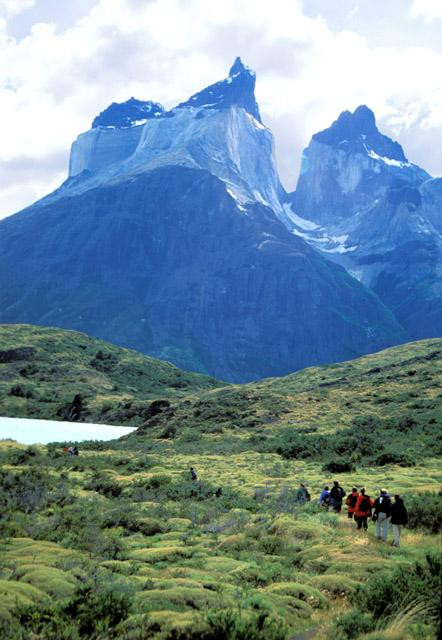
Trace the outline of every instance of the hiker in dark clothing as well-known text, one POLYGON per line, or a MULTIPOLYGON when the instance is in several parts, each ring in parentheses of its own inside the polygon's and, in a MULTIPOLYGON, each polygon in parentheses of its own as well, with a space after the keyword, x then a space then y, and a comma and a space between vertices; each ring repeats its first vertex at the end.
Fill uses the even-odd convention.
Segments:
POLYGON ((368 530, 368 526, 367 522, 368 518, 372 516, 372 509, 374 502, 368 494, 366 494, 365 488, 361 488, 360 493, 358 497, 355 505, 354 514, 354 518, 357 524, 357 529, 360 530, 363 528, 366 532, 368 530))
POLYGON ((345 503, 347 507, 348 519, 352 519, 354 514, 356 503, 359 496, 358 490, 354 487, 353 486, 351 494, 347 497, 345 503))
POLYGON ((300 486, 297 492, 296 497, 296 501, 301 504, 305 504, 306 502, 310 500, 310 495, 306 486, 302 483, 300 483, 300 486))
POLYGON ((392 545, 399 548, 400 546, 400 541, 401 533, 403 526, 408 525, 408 513, 403 501, 397 493, 394 497, 395 501, 391 506, 391 521, 393 532, 393 540, 392 545))
POLYGON ((329 503, 329 508, 330 508, 337 513, 340 513, 342 508, 342 501, 346 494, 343 488, 340 486, 338 481, 334 481, 333 486, 330 492, 329 503))
POLYGON ((386 489, 381 489, 379 497, 374 501, 374 512, 373 519, 376 523, 376 537, 386 542, 387 540, 391 514, 391 499, 386 489))
POLYGON ((192 480, 195 481, 197 480, 197 474, 194 468, 192 467, 190 467, 190 475, 192 480))
POLYGON ((319 500, 319 504, 324 507, 328 509, 330 492, 329 486, 325 486, 320 495, 319 500))

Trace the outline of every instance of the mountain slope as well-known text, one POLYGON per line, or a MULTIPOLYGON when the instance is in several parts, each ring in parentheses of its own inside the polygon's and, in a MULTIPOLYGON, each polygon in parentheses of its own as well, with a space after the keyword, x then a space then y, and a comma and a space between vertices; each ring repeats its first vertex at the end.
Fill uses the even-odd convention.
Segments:
POLYGON ((304 153, 303 166, 296 190, 289 198, 291 209, 286 209, 294 231, 322 253, 345 267, 349 272, 374 291, 393 312, 400 323, 413 338, 440 336, 442 332, 442 216, 441 179, 431 179, 427 173, 407 160, 400 145, 378 132, 372 111, 362 105, 352 114, 346 111, 327 129, 313 136, 310 144, 304 153))
POLYGON ((256 204, 243 213, 220 180, 206 172, 179 167, 163 167, 117 185, 110 185, 23 212, 0 223, 3 244, 0 273, 1 322, 28 322, 76 329, 172 362, 185 369, 208 373, 221 379, 241 382, 270 375, 281 375, 305 366, 353 357, 405 339, 405 334, 377 298, 338 266, 323 259, 302 240, 290 233, 268 208, 256 204))
POLYGON ((169 363, 158 361, 130 350, 119 348, 76 331, 64 331, 59 329, 26 325, 0 325, 0 414, 9 417, 29 417, 49 419, 73 419, 66 412, 77 394, 81 394, 83 408, 78 420, 114 424, 128 424, 135 425, 145 420, 151 403, 156 400, 175 401, 180 398, 225 384, 206 376, 181 371, 169 363))
POLYGON ((228 381, 243 382, 271 375, 284 375, 302 367, 350 358, 408 340, 408 335, 377 297, 341 268, 321 256, 287 228, 290 223, 275 166, 270 132, 262 125, 254 94, 255 74, 237 58, 228 77, 167 112, 157 103, 132 100, 108 108, 95 119, 91 130, 79 136, 71 151, 71 176, 58 190, 24 211, 0 222, 0 321, 41 324, 76 329, 175 363, 182 368, 207 373, 228 381))

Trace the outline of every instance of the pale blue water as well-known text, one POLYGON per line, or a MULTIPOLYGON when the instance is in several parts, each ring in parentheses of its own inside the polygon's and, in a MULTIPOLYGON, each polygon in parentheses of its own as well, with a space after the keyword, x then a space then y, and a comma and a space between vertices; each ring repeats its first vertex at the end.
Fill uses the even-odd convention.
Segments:
POLYGON ((127 434, 134 430, 134 428, 108 425, 84 423, 63 422, 44 420, 0 417, 0 439, 12 439, 24 444, 45 444, 49 442, 62 441, 73 441, 98 440, 102 441, 111 440, 127 434))

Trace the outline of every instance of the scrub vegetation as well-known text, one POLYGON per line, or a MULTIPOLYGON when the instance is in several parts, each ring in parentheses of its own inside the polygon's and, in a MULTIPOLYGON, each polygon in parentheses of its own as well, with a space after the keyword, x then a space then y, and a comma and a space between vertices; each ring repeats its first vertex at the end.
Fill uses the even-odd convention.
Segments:
POLYGON ((158 399, 170 402, 197 392, 225 385, 208 376, 182 371, 171 364, 148 357, 129 349, 121 348, 79 332, 27 325, 0 325, 0 414, 9 417, 23 417, 56 420, 77 420, 83 422, 138 426, 151 415, 147 412, 150 402, 158 399))
MULTIPOLYGON (((0 442, 0 636, 6 640, 80 639, 233 640, 350 640, 434 640, 438 637, 440 588, 440 533, 442 514, 440 455, 436 445, 441 423, 441 339, 413 343, 338 365, 310 369, 282 378, 220 388, 203 376, 205 386, 185 394, 173 387, 169 394, 132 392, 138 403, 146 405, 147 417, 134 419, 139 429, 117 441, 80 443, 78 458, 63 451, 64 443, 27 447, 11 441, 0 442), (327 512, 316 502, 321 489, 336 478, 349 493, 352 486, 365 486, 372 497, 383 487, 403 496, 411 518, 398 548, 377 541, 371 522, 368 533, 358 530, 345 514, 327 512), (313 500, 302 505, 296 501, 299 482, 307 484, 313 500), (195 467, 199 479, 191 481, 189 467, 195 467)), ((34 391, 38 396, 43 386, 34 379, 34 391)), ((82 391, 72 382, 71 395, 82 391)), ((91 394, 86 404, 95 404, 91 394)))

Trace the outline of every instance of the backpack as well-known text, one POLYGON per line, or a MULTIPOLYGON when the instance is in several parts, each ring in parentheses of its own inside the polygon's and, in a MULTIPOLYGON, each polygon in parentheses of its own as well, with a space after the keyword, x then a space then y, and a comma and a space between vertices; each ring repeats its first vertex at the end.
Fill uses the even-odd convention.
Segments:
POLYGON ((356 504, 358 496, 352 494, 348 497, 347 501, 347 505, 351 508, 354 508, 356 504))
POLYGON ((311 499, 310 493, 307 491, 306 490, 305 499, 306 501, 310 501, 311 499))
POLYGON ((337 502, 342 502, 342 496, 343 498, 342 492, 342 488, 340 487, 335 486, 331 489, 330 494, 330 498, 331 498, 337 502))
POLYGON ((366 496, 364 496, 359 505, 359 511, 364 513, 368 513, 370 510, 370 501, 368 497, 366 496))

